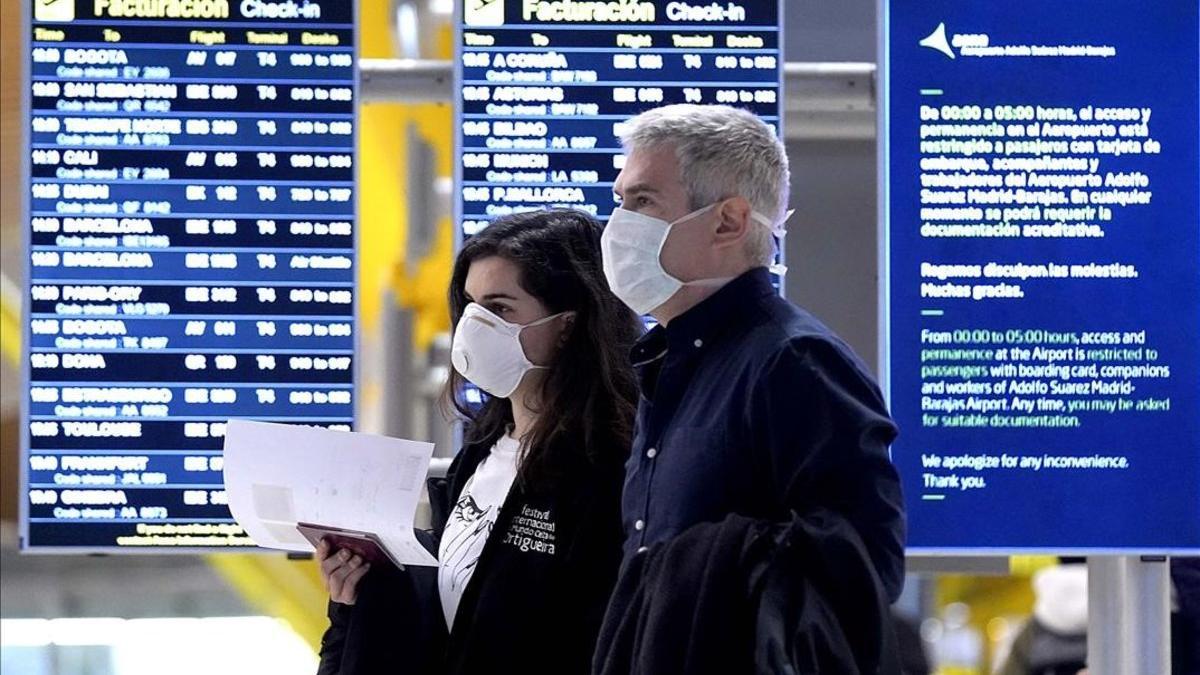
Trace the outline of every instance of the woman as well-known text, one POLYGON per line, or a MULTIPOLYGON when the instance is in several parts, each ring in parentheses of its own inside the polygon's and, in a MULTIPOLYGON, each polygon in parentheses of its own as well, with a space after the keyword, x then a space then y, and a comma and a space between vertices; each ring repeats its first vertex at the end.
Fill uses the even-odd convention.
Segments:
POLYGON ((466 242, 455 263, 449 295, 454 331, 452 366, 444 400, 466 420, 464 445, 444 480, 429 481, 434 524, 429 548, 438 552, 439 568, 371 569, 355 556, 320 547, 322 574, 331 593, 330 626, 323 641, 320 673, 583 673, 588 672, 596 635, 621 557, 620 491, 635 411, 636 385, 627 353, 640 331, 640 321, 609 291, 600 262, 600 224, 581 212, 553 209, 503 217, 466 242), (488 394, 479 402, 467 381, 488 394))

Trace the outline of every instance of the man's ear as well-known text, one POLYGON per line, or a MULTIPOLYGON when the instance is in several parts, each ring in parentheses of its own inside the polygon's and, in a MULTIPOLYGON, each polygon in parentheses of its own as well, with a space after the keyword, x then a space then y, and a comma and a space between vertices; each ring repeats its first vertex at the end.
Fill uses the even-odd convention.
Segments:
POLYGON ((723 248, 741 244, 745 239, 752 225, 751 214, 752 210, 748 201, 744 197, 738 196, 723 201, 717 209, 718 221, 714 236, 714 243, 719 247, 723 248))

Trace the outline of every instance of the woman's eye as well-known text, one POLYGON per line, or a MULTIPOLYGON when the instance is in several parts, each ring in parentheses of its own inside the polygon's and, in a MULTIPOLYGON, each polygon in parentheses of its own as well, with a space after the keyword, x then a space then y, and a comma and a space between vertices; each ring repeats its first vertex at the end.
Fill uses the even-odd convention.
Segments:
POLYGON ((494 304, 487 307, 491 312, 499 316, 503 316, 510 311, 510 308, 504 305, 494 304))

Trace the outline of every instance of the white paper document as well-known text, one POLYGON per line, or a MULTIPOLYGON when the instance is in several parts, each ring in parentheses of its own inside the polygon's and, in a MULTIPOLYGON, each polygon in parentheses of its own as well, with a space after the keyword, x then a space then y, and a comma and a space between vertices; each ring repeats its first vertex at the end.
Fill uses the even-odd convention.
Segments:
POLYGON ((232 420, 227 425, 224 450, 224 481, 230 509, 235 519, 259 546, 308 553, 314 548, 296 528, 298 522, 375 533, 392 559, 402 564, 436 566, 438 561, 417 540, 413 530, 414 518, 433 449, 433 444, 374 435, 294 425, 232 420))

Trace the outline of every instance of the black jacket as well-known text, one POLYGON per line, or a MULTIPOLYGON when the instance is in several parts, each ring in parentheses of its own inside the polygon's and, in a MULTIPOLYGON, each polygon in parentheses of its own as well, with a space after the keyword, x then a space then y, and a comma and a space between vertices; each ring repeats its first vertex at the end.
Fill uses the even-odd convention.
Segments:
MULTIPOLYGON (((559 469, 555 479, 531 484, 516 481, 504 504, 458 607, 454 629, 448 635, 437 589, 437 569, 412 567, 402 571, 390 566, 372 569, 361 582, 356 605, 329 603, 330 626, 322 641, 319 675, 364 675, 370 673, 419 673, 438 674, 509 673, 565 675, 588 672, 597 633, 620 563, 622 538, 619 497, 625 454, 622 450, 601 466, 581 461, 559 469), (522 517, 553 524, 553 537, 537 547, 520 521, 522 517)), ((434 526, 426 543, 434 552, 452 507, 466 483, 489 453, 493 440, 466 446, 451 465, 446 478, 428 481, 434 526)))
POLYGON ((818 509, 803 516, 793 514, 791 522, 774 524, 734 514, 717 523, 702 523, 627 560, 602 627, 593 668, 595 675, 706 675, 745 674, 796 675, 878 673, 900 673, 886 592, 859 534, 845 517, 829 509, 818 509))

